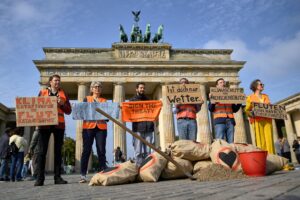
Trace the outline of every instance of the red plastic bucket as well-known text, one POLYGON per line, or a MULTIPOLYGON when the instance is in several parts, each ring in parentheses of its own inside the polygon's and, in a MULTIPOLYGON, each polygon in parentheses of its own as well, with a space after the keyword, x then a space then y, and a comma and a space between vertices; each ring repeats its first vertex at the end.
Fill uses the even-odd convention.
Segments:
POLYGON ((251 152, 241 152, 239 153, 239 157, 244 173, 249 176, 265 176, 266 172, 266 165, 267 151, 255 151, 251 152))

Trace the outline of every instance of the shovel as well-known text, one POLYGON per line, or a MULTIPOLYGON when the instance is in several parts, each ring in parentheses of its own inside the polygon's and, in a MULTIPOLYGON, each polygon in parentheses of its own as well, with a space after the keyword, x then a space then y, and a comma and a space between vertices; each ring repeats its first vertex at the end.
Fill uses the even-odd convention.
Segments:
POLYGON ((134 137, 138 139, 148 146, 149 147, 158 153, 170 162, 172 163, 186 175, 189 179, 194 180, 196 180, 195 179, 190 172, 186 171, 183 167, 172 158, 171 157, 167 155, 159 149, 157 148, 152 144, 146 141, 145 139, 138 135, 128 128, 123 124, 119 121, 112 117, 108 114, 99 108, 96 108, 97 113, 98 112, 109 119, 122 128, 129 133, 134 137))

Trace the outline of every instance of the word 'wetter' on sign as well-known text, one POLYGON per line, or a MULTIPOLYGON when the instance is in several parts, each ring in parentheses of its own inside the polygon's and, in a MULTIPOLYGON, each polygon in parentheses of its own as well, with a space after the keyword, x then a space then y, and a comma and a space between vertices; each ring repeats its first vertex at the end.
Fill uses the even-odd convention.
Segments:
POLYGON ((58 125, 58 118, 57 101, 57 97, 53 96, 44 96, 40 97, 17 97, 16 100, 16 119, 17 127, 30 126, 54 125, 58 125))
POLYGON ((202 104, 203 102, 203 100, 200 89, 200 84, 183 84, 185 85, 179 84, 173 84, 171 85, 166 85, 166 90, 167 102, 170 104, 202 104))
POLYGON ((253 102, 252 105, 252 110, 255 116, 262 117, 277 119, 282 119, 286 120, 287 119, 287 115, 285 106, 281 105, 258 103, 253 102))
POLYGON ((215 103, 234 104, 245 104, 246 99, 246 95, 244 93, 244 89, 242 88, 221 88, 211 87, 210 90, 210 99, 211 103, 215 103))
POLYGON ((137 101, 127 102, 123 102, 121 106, 122 114, 122 120, 125 122, 132 122, 151 121, 156 121, 160 112, 162 106, 162 102, 158 100, 151 100, 149 101, 137 101))

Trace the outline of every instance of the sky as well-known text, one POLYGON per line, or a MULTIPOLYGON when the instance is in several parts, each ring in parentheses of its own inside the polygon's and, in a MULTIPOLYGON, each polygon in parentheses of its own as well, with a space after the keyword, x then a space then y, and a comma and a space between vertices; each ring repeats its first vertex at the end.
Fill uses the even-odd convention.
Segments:
MULTIPOLYGON (((265 91, 273 103, 299 92, 300 78, 300 0, 198 0, 111 0, 107 1, 99 0, 50 0, 46 1, 36 0, 0 0, 0 102, 8 107, 15 107, 15 96, 37 96, 39 89, 39 73, 32 61, 44 59, 43 47, 75 47, 98 48, 110 48, 112 43, 119 41, 119 24, 123 25, 126 33, 130 32, 133 21, 132 11, 141 10, 139 25, 144 32, 147 23, 151 23, 151 33, 155 32, 160 24, 164 24, 164 42, 171 44, 172 48, 221 49, 233 49, 232 59, 247 62, 240 72, 241 87, 245 88, 246 94, 250 94, 249 86, 252 80, 259 78, 265 85, 265 91)), ((75 138, 75 122, 68 116, 66 132, 68 136, 75 138)), ((112 134, 108 134, 107 145, 108 158, 112 153, 112 134)), ((131 137, 127 137, 128 150, 132 158, 131 137)))

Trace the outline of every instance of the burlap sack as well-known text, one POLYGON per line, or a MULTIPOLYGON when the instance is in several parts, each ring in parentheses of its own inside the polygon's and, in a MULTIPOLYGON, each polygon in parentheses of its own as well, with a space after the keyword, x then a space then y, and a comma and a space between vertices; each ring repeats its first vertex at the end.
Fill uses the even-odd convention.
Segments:
POLYGON ((122 184, 127 183, 134 182, 138 173, 134 162, 130 161, 126 162, 107 169, 94 175, 90 181, 89 185, 92 186, 101 185, 105 186, 122 184))
POLYGON ((277 155, 272 154, 268 154, 266 162, 266 174, 268 175, 276 171, 282 170, 283 166, 287 164, 288 164, 288 159, 285 158, 277 155))
POLYGON ((220 164, 226 167, 235 171, 243 170, 240 163, 238 154, 231 145, 226 142, 226 141, 219 139, 213 142, 211 146, 211 151, 210 155, 212 162, 216 164, 220 164))
MULTIPOLYGON (((172 163, 170 162, 168 162, 166 166, 161 175, 162 178, 165 179, 171 179, 184 178, 186 177, 185 174, 172 163)), ((181 165, 186 171, 191 173, 193 169, 193 166, 191 162, 187 160, 176 157, 172 158, 181 165)))
POLYGON ((258 151, 262 151, 262 149, 258 148, 258 147, 251 144, 238 143, 234 143, 229 145, 232 146, 236 152, 249 152, 258 151))
POLYGON ((205 160, 209 158, 210 148, 210 144, 205 144, 196 142, 189 140, 178 140, 171 145, 171 150, 172 156, 174 156, 185 159, 190 161, 194 161, 205 160))
POLYGON ((193 173, 195 174, 200 171, 207 167, 211 166, 212 164, 213 166, 213 162, 210 160, 202 160, 204 161, 199 161, 194 165, 193 169, 193 173))
POLYGON ((142 162, 142 163, 141 167, 139 171, 139 179, 145 182, 157 182, 161 174, 167 163, 167 161, 164 157, 159 154, 155 152, 151 154, 142 162))

